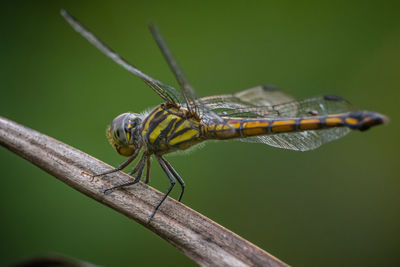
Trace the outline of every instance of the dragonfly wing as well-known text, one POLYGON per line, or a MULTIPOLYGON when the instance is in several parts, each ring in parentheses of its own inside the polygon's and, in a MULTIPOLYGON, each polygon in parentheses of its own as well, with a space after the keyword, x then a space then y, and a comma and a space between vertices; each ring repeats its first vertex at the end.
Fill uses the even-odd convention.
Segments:
POLYGON ((185 103, 190 112, 198 114, 203 120, 208 120, 212 121, 223 122, 223 120, 216 114, 203 104, 202 100, 198 97, 195 91, 186 78, 183 72, 176 61, 163 38, 161 34, 157 28, 154 24, 150 24, 150 29, 155 40, 161 51, 180 86, 182 91, 182 95, 185 103))
MULTIPOLYGON (((348 112, 355 110, 354 106, 345 100, 339 97, 331 95, 319 96, 301 100, 296 100, 284 92, 268 87, 262 85, 233 94, 213 96, 202 98, 203 102, 212 110, 217 114, 223 118, 269 118, 276 119, 289 118, 310 117, 320 115, 325 115, 348 112)), ((350 130, 347 128, 329 128, 331 129, 314 130, 259 136, 238 139, 244 142, 261 143, 276 147, 293 150, 304 151, 315 149, 323 144, 339 138, 347 134, 350 130)))
POLYGON ((218 95, 201 98, 202 103, 218 115, 222 117, 241 117, 246 118, 269 117, 279 116, 278 114, 273 108, 275 105, 294 101, 294 98, 287 94, 268 85, 259 86, 241 91, 234 94, 218 95))
POLYGON ((189 109, 192 107, 193 100, 197 99, 197 97, 194 90, 187 80, 183 72, 172 54, 162 36, 158 29, 154 24, 150 24, 149 27, 154 39, 159 47, 168 64, 180 86, 182 91, 183 96, 187 105, 189 109))
POLYGON ((149 76, 141 71, 121 57, 101 41, 92 33, 81 24, 72 16, 65 10, 61 10, 61 14, 67 21, 72 27, 72 28, 80 34, 104 54, 118 64, 130 72, 139 77, 157 93, 161 97, 168 102, 181 103, 183 99, 180 93, 173 87, 163 83, 160 81, 149 76))
POLYGON ((355 110, 354 106, 345 100, 339 97, 331 95, 319 96, 301 100, 297 100, 283 92, 276 90, 262 90, 262 87, 257 87, 230 95, 222 95, 206 97, 202 99, 206 106, 221 117, 226 118, 232 117, 239 118, 286 118, 307 117, 315 115, 325 115, 353 111, 355 110))
POLYGON ((234 96, 242 101, 246 102, 251 103, 256 106, 273 106, 278 104, 290 102, 294 100, 294 98, 288 94, 284 92, 279 90, 271 85, 262 85, 235 93, 234 96))
MULTIPOLYGON (((260 136, 239 139, 241 140, 239 141, 257 143, 261 143, 276 147, 293 150, 302 151, 312 150, 326 143, 342 137, 350 132, 350 129, 343 127, 339 128, 335 128, 316 130, 311 130, 299 132, 281 133, 272 135, 260 136)), ((273 112, 269 110, 268 116, 272 118, 287 118, 310 117, 318 115, 326 115, 354 111, 355 107, 345 100, 339 97, 331 95, 324 95, 293 102, 279 104, 272 107, 273 112)))
POLYGON ((357 109, 346 100, 340 97, 333 95, 323 95, 286 103, 283 103, 273 106, 273 108, 279 115, 279 117, 307 117, 321 115, 327 115, 354 111, 357 109))
POLYGON ((312 130, 299 132, 283 133, 272 135, 259 136, 246 138, 241 138, 240 141, 252 143, 261 143, 280 148, 299 151, 306 151, 315 149, 324 144, 342 137, 351 131, 350 129, 344 127, 340 128, 334 128, 318 130, 319 131, 312 130))
POLYGON ((294 100, 294 98, 287 94, 270 86, 259 86, 252 88, 241 91, 234 94, 230 94, 210 96, 202 98, 201 99, 205 105, 211 109, 216 109, 225 107, 230 109, 250 107, 261 107, 277 105, 278 104, 290 102, 294 100))

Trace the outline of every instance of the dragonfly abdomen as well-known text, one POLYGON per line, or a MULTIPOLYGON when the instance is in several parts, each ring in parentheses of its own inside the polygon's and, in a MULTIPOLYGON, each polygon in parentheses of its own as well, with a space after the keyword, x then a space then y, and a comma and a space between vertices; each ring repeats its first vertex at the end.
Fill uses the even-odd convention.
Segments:
POLYGON ((254 136, 293 132, 297 131, 316 130, 337 127, 347 127, 354 130, 359 130, 363 131, 368 129, 373 126, 381 124, 387 120, 385 116, 375 112, 365 111, 356 111, 352 112, 329 115, 294 118, 270 119, 256 119, 234 118, 226 119, 223 123, 217 124, 210 124, 207 128, 207 134, 209 138, 220 139, 227 139, 254 136))

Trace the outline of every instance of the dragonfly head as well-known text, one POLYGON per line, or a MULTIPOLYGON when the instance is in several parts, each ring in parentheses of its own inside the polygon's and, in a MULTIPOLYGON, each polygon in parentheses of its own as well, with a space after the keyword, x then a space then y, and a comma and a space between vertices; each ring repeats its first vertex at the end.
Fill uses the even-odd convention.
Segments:
POLYGON ((142 144, 142 138, 140 132, 141 121, 142 121, 140 114, 130 113, 123 113, 115 118, 110 125, 107 130, 107 136, 110 142, 115 148, 120 155, 127 156, 131 156, 136 150, 141 148, 142 144))

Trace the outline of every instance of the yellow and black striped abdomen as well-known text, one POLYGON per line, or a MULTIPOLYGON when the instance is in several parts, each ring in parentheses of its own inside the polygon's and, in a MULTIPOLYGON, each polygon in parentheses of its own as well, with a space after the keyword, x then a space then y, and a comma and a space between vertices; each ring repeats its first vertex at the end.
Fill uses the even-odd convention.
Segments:
POLYGON ((183 150, 201 141, 200 138, 200 131, 199 122, 193 118, 186 118, 187 111, 185 108, 181 108, 174 106, 161 105, 148 115, 142 125, 142 137, 147 146, 148 150, 152 152, 161 154, 171 152, 177 150, 183 150))
POLYGON ((220 124, 210 124, 207 128, 207 137, 214 139, 227 139, 254 136, 274 134, 310 130, 316 130, 337 127, 348 127, 351 129, 366 130, 373 126, 381 124, 385 122, 386 118, 382 115, 378 113, 366 111, 358 111, 352 112, 338 114, 297 118, 269 119, 245 119, 238 118, 226 119, 224 123, 220 124))

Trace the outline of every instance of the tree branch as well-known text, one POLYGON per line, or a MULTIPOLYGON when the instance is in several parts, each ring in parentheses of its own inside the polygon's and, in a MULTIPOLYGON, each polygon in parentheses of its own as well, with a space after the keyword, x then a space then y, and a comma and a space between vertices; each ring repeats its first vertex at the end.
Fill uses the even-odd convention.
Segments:
POLYGON ((149 186, 139 183, 127 189, 116 190, 112 194, 104 195, 103 190, 117 184, 127 182, 131 177, 122 172, 114 173, 100 179, 91 179, 90 175, 84 174, 100 173, 113 168, 91 156, 52 138, 4 118, 0 116, 0 144, 24 158, 79 191, 136 221, 154 232, 173 245, 198 264, 206 266, 287 266, 285 263, 202 215, 169 197, 165 202, 150 223, 147 223, 150 215, 163 194, 149 186))

